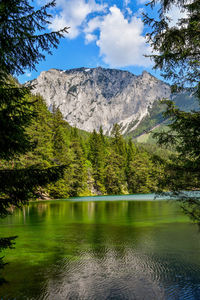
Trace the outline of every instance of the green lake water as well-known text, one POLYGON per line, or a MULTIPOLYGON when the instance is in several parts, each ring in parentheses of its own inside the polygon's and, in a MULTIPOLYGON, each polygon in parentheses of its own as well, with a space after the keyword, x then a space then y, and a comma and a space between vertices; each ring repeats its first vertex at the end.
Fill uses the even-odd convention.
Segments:
POLYGON ((131 195, 127 196, 87 197, 68 200, 61 200, 38 202, 32 202, 21 210, 15 210, 13 214, 0 221, 0 236, 18 236, 15 249, 4 251, 6 265, 2 275, 8 282, 0 286, 0 299, 42 299, 61 300, 65 299, 100 300, 108 299, 119 300, 135 299, 139 300, 184 299, 200 300, 200 233, 195 225, 191 224, 189 220, 181 211, 176 202, 163 200, 153 200, 153 195, 131 195))

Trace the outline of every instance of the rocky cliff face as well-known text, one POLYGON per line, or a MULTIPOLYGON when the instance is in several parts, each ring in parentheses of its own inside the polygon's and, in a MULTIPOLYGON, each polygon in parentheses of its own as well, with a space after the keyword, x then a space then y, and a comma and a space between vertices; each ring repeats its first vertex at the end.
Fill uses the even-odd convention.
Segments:
POLYGON ((51 69, 40 74, 38 78, 28 83, 33 85, 33 93, 38 93, 43 96, 50 110, 54 102, 60 109, 65 119, 73 126, 88 131, 98 130, 101 124, 105 133, 109 134, 112 128, 114 123, 120 124, 123 133, 128 133, 137 127, 141 121, 148 113, 148 111, 156 100, 170 97, 170 86, 159 80, 147 72, 143 72, 141 76, 136 76, 127 71, 111 69, 98 68, 85 68, 75 69, 63 71, 55 69, 51 69))

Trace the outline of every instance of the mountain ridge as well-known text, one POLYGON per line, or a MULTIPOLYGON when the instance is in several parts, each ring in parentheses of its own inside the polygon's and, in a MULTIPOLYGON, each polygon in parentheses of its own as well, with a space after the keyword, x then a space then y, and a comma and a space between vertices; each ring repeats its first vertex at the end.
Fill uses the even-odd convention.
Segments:
POLYGON ((52 69, 43 72, 35 79, 25 84, 33 86, 32 92, 41 94, 44 98, 49 109, 52 110, 53 104, 60 109, 65 120, 72 126, 88 131, 98 130, 101 125, 106 135, 110 133, 114 124, 118 123, 121 127, 123 135, 137 128, 141 121, 148 113, 154 102, 162 98, 171 98, 170 86, 152 75, 146 71, 139 75, 135 75, 130 72, 116 69, 106 69, 101 67, 95 68, 79 68, 66 70, 52 69))

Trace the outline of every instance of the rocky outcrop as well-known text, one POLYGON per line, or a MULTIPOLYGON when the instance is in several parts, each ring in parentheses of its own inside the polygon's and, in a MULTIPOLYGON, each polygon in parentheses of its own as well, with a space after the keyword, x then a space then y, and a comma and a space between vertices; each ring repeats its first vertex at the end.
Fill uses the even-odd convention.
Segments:
POLYGON ((142 119, 147 115, 149 110, 155 101, 162 98, 170 98, 170 86, 145 71, 139 77, 127 71, 112 69, 106 69, 99 67, 97 68, 84 68, 67 70, 65 71, 54 69, 42 72, 37 79, 26 83, 33 86, 33 93, 38 93, 43 96, 50 110, 52 109, 53 102, 60 109, 65 119, 71 125, 84 130, 89 131, 98 130, 101 125, 105 133, 110 133, 114 123, 120 124, 122 129, 122 133, 128 133, 138 126, 142 119))

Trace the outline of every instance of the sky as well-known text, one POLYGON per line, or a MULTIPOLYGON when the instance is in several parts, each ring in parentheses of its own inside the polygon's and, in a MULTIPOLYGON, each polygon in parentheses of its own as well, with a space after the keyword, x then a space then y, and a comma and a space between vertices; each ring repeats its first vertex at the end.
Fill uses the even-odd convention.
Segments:
MULTIPOLYGON (((143 24, 142 17, 142 12, 149 12, 150 8, 145 5, 148 1, 142 0, 57 0, 55 8, 51 9, 52 18, 48 30, 53 31, 58 30, 66 26, 70 27, 67 33, 58 46, 58 49, 53 49, 53 55, 46 55, 45 61, 40 62, 36 67, 38 71, 25 70, 25 74, 18 77, 19 81, 22 83, 35 78, 42 72, 54 68, 64 70, 83 67, 90 68, 94 68, 100 66, 106 68, 115 68, 129 71, 137 75, 141 74, 145 70, 161 79, 159 71, 153 70, 153 62, 148 58, 143 55, 152 53, 150 46, 146 43, 145 34, 149 29, 143 24)), ((184 13, 179 11, 178 7, 173 6, 167 14, 171 19, 172 26, 184 13)), ((36 0, 32 2, 36 8, 45 4, 46 0, 36 0)), ((152 16, 156 17, 155 12, 151 12, 152 16)))

